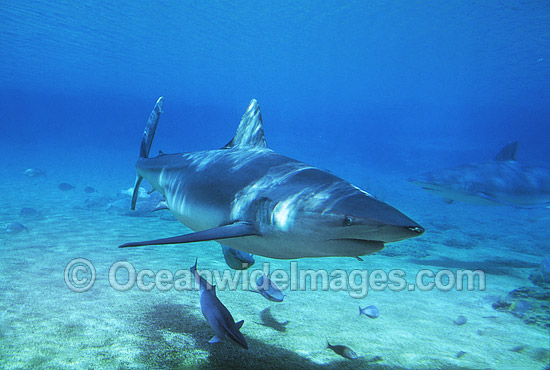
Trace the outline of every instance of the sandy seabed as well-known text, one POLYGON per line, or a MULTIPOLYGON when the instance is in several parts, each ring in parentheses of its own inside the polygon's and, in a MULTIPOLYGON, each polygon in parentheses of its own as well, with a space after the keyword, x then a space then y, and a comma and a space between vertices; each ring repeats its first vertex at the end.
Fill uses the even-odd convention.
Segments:
MULTIPOLYGON (((410 284, 419 270, 483 270, 486 275, 486 290, 463 291, 377 290, 370 288, 366 297, 357 300, 346 291, 316 290, 288 291, 283 303, 275 303, 240 288, 236 290, 219 289, 217 294, 236 320, 244 320, 242 331, 249 343, 249 351, 227 342, 208 344, 214 334, 200 312, 198 292, 191 290, 162 289, 141 290, 136 286, 125 292, 114 290, 109 281, 109 271, 114 262, 127 261, 138 271, 187 270, 198 257, 199 269, 227 271, 219 245, 213 242, 174 246, 117 249, 122 242, 179 235, 189 231, 183 224, 162 215, 135 217, 107 205, 122 198, 118 191, 132 186, 131 154, 123 155, 120 162, 106 167, 107 153, 102 159, 84 149, 78 156, 62 157, 52 169, 40 155, 11 159, 0 171, 0 223, 19 222, 29 229, 16 234, 0 233, 0 367, 5 369, 36 368, 68 369, 73 368, 286 369, 544 369, 550 361, 550 335, 545 323, 527 325, 521 317, 492 309, 492 304, 516 288, 533 285, 527 277, 550 251, 550 210, 523 210, 501 207, 488 208, 463 204, 447 204, 407 183, 405 174, 376 173, 367 179, 359 167, 341 168, 339 175, 376 194, 420 223, 428 230, 422 237, 389 245, 381 252, 364 258, 363 262, 350 258, 298 259, 300 270, 403 270, 410 284), (69 289, 64 278, 65 267, 75 258, 83 258, 93 263, 97 278, 92 288, 80 294, 69 289), (360 357, 355 360, 344 359, 326 348, 327 340, 353 349, 360 357), (358 306, 377 305, 381 315, 375 319, 359 316, 358 306), (23 169, 34 166, 47 169, 47 176, 31 179, 22 175, 23 169), (19 215, 22 207, 32 207, 40 213, 35 217, 19 215), (75 190, 61 191, 56 187, 61 181, 75 184, 75 190), (460 314, 468 319, 464 325, 454 324, 460 314), (93 186, 98 193, 87 194, 83 191, 85 186, 93 186)), ((271 270, 280 269, 290 272, 290 262, 256 256, 256 270, 269 261, 271 270)))

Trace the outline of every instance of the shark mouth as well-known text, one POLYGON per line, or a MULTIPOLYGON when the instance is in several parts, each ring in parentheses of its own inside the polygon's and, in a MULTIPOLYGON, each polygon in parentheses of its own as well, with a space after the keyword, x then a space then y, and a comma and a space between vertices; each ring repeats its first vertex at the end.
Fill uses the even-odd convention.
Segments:
POLYGON ((335 242, 340 243, 347 248, 352 249, 357 251, 359 253, 352 253, 355 255, 363 255, 372 254, 377 252, 384 248, 384 242, 375 240, 371 240, 350 238, 338 238, 334 239, 329 239, 325 241, 330 242, 335 242))

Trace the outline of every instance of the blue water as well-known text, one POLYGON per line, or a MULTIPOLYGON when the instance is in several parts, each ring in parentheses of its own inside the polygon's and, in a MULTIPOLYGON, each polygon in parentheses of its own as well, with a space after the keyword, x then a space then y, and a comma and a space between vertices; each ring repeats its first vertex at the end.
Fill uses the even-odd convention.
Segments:
MULTIPOLYGON (((13 262, 22 256, 15 247, 29 244, 52 245, 60 237, 63 257, 53 261, 52 271, 60 274, 69 259, 89 253, 106 265, 124 257, 107 255, 127 230, 145 227, 148 221, 107 213, 98 206, 94 217, 71 213, 87 202, 82 190, 85 185, 96 187, 101 195, 112 196, 132 185, 142 129, 158 96, 167 97, 154 148, 168 153, 219 148, 230 140, 251 98, 260 102, 268 145, 279 152, 341 175, 400 209, 435 233, 429 239, 458 239, 482 249, 501 237, 507 229, 505 245, 531 251, 527 266, 533 269, 548 251, 548 209, 530 212, 508 208, 490 209, 467 205, 449 206, 405 182, 409 176, 437 168, 493 158, 505 143, 520 140, 519 160, 534 165, 550 168, 550 3, 546 1, 351 1, 321 2, 299 1, 135 1, 113 2, 75 1, 16 1, 0 0, 0 152, 3 198, 0 222, 37 222, 20 219, 19 210, 24 206, 38 208, 49 222, 31 226, 43 232, 1 239, 5 254, 0 280, 12 278, 13 262), (74 252, 69 235, 77 235, 87 217, 106 224, 95 230, 91 220, 85 227, 90 236, 100 234, 105 251, 98 253, 84 237, 74 252), (26 168, 44 169, 48 175, 36 182, 21 175, 26 168), (75 196, 57 191, 58 182, 76 183, 75 196), (62 223, 63 237, 54 228, 62 223)), ((25 343, 32 331, 25 330, 28 311, 8 312, 0 332, 2 368, 116 367, 183 367, 181 359, 156 363, 144 354, 135 357, 103 359, 96 353, 79 353, 76 349, 85 338, 72 338, 73 355, 61 354, 62 340, 30 357, 32 346, 21 351, 6 343, 25 343)), ((294 367, 303 355, 305 368, 342 359, 319 358, 300 347, 299 336, 275 342, 278 349, 259 367, 277 368, 278 356, 288 356, 294 367)), ((436 349, 430 355, 434 360, 404 356, 392 360, 389 342, 380 368, 436 368, 462 365, 439 358, 436 349)), ((518 356, 528 357, 525 368, 541 368, 549 353, 535 356, 536 348, 547 348, 540 330, 528 340, 530 347, 518 356)), ((474 358, 463 366, 505 368, 508 359, 489 363, 474 358)), ((523 285, 515 278, 529 276, 527 268, 514 276, 498 295, 523 285)), ((3 296, 5 304, 13 307, 26 284, 3 296)), ((222 366, 223 360, 211 353, 210 362, 190 362, 190 366, 222 366)), ((64 320, 51 312, 44 320, 54 325, 64 320)), ((151 236, 168 221, 155 218, 151 236)), ((103 344, 102 350, 116 353, 118 344, 103 344)), ((77 321, 80 307, 64 312, 77 321)), ((136 253, 133 257, 146 265, 147 255, 136 253)), ((122 309, 132 311, 133 304, 120 303, 122 309)), ((160 344, 150 351, 167 352, 160 344)), ((155 255, 161 269, 164 255, 155 255)), ((180 224, 169 223, 175 233, 180 224)), ((118 327, 116 333, 129 332, 118 327)))

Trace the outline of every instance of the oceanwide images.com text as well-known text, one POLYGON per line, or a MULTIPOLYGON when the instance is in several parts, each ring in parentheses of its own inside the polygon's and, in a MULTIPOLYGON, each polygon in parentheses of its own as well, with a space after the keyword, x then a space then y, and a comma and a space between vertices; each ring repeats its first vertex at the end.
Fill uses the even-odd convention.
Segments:
MULTIPOLYGON (((408 291, 430 291, 436 289, 440 291, 456 290, 461 291, 484 291, 486 287, 485 273, 481 270, 435 270, 425 269, 417 271, 412 278, 402 269, 383 270, 379 269, 368 270, 364 269, 347 270, 343 269, 300 269, 299 262, 291 261, 288 269, 275 269, 271 272, 270 263, 263 263, 261 269, 232 270, 233 269, 215 270, 204 269, 198 270, 199 274, 219 290, 244 290, 255 289, 258 278, 266 274, 283 291, 347 291, 352 298, 365 298, 371 290, 377 292, 388 289, 395 292, 408 291)), ((134 288, 147 292, 156 289, 163 291, 175 290, 179 291, 195 289, 192 272, 187 268, 172 271, 167 269, 156 270, 146 269, 137 270, 130 262, 120 261, 112 264, 107 274, 110 286, 117 291, 127 291, 134 288)), ((91 261, 81 258, 75 258, 68 263, 64 271, 65 282, 70 289, 76 292, 85 292, 93 288, 97 275, 95 267, 91 261)))

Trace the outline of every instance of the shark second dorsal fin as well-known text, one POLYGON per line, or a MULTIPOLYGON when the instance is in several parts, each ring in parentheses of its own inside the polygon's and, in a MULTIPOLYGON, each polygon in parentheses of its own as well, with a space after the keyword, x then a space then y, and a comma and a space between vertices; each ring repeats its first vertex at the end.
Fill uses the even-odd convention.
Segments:
POLYGON ((516 161, 516 157, 518 146, 518 141, 513 142, 507 145, 499 152, 495 158, 496 161, 516 161))
POLYGON ((224 148, 229 149, 229 148, 252 147, 266 147, 266 142, 264 134, 262 119, 259 105, 255 99, 253 99, 243 116, 234 137, 224 148))

